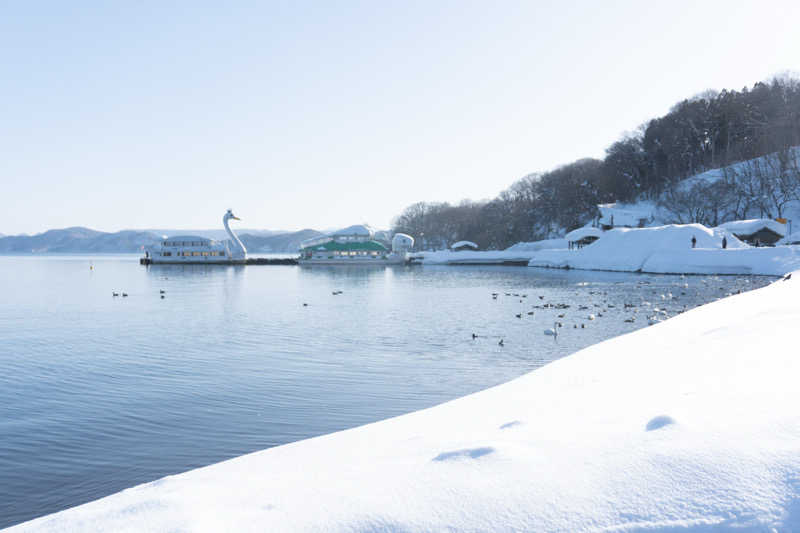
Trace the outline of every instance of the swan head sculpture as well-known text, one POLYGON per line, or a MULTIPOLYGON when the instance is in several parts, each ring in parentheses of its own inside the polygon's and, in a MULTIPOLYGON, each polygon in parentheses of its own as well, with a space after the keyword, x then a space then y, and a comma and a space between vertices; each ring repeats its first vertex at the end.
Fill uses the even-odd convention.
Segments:
POLYGON ((224 216, 225 221, 226 220, 230 219, 237 220, 242 220, 233 214, 232 209, 228 209, 224 216))

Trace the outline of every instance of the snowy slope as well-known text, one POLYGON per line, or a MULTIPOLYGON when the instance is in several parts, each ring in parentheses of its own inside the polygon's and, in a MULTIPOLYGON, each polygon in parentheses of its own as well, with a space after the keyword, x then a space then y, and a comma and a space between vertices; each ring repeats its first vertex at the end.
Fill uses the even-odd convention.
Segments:
MULTIPOLYGON (((658 202, 650 200, 641 200, 634 202, 625 203, 619 202, 599 205, 600 217, 599 222, 605 224, 611 224, 613 216, 613 224, 617 226, 627 226, 636 227, 640 219, 647 219, 645 226, 659 226, 673 222, 675 217, 659 207, 658 202)), ((727 171, 732 180, 736 176, 745 175, 755 167, 759 167, 768 173, 769 165, 766 160, 772 156, 768 155, 735 163, 723 168, 714 169, 688 177, 677 184, 676 190, 682 192, 688 192, 696 185, 710 185, 724 178, 727 171)), ((784 208, 782 216, 796 223, 800 220, 800 201, 790 201, 784 208)), ((755 203, 748 212, 746 218, 758 218, 764 216, 755 203)), ((794 158, 800 158, 800 147, 794 147, 790 152, 794 158)))
POLYGON ((9 529, 14 532, 125 531, 415 531, 682 531, 800 531, 800 387, 796 386, 800 369, 795 333, 800 317, 800 275, 792 279, 703 306, 657 325, 592 346, 508 383, 433 408, 354 429, 259 452, 129 489, 97 501, 9 529))

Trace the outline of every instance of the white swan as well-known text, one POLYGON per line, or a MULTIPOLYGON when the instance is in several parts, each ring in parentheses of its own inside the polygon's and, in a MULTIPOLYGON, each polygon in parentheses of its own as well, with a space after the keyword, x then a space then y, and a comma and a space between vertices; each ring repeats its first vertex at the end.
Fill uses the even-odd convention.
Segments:
POLYGON ((554 321, 554 325, 552 329, 550 328, 544 330, 544 334, 556 337, 558 336, 558 332, 557 327, 558 329, 558 323, 554 321))
POLYGON ((230 244, 229 253, 232 260, 245 260, 246 258, 247 250, 236 234, 230 228, 228 221, 232 219, 235 220, 241 220, 234 215, 231 209, 228 209, 223 218, 223 224, 226 231, 230 238, 230 244))

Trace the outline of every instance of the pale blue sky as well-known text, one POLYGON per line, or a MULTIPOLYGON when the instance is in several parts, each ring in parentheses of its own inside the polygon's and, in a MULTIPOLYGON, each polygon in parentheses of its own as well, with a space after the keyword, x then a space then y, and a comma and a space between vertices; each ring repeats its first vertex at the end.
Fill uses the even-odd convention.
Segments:
POLYGON ((107 231, 147 227, 216 228, 225 209, 232 206, 245 227, 277 229, 328 228, 366 222, 383 228, 406 206, 418 200, 445 201, 490 198, 527 173, 546 170, 581 157, 598 156, 625 131, 667 111, 673 103, 709 88, 740 88, 785 70, 800 71, 800 2, 436 2, 127 2, 17 2, 0 2, 0 178, 4 208, 0 214, 0 232, 8 234, 79 225, 107 231))

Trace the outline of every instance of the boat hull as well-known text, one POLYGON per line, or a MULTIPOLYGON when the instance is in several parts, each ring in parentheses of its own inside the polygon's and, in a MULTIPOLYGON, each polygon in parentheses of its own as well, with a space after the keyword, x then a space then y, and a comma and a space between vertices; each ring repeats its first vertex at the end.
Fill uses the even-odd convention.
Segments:
POLYGON ((391 256, 384 258, 372 258, 355 256, 351 258, 328 259, 326 258, 302 258, 298 261, 300 265, 367 265, 374 266, 401 265, 409 262, 406 256, 391 256))

